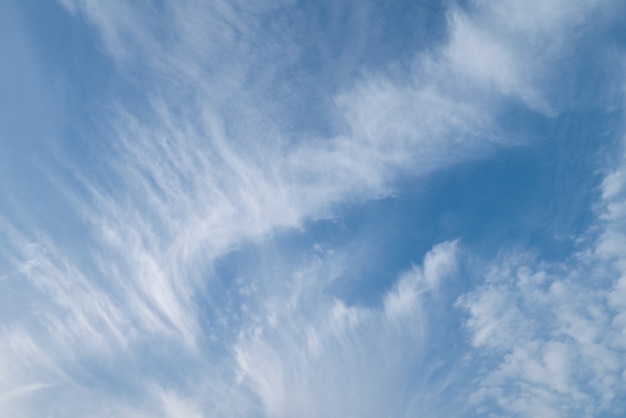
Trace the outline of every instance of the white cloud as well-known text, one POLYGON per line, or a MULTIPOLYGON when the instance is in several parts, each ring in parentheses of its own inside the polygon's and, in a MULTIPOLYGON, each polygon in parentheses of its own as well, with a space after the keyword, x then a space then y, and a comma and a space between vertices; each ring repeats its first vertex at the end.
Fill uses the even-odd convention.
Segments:
POLYGON ((626 234, 625 216, 613 210, 624 203, 624 167, 626 161, 622 158, 617 169, 605 176, 597 222, 582 243, 587 243, 564 264, 538 262, 532 257, 508 256, 492 265, 483 285, 461 297, 457 303, 467 311, 466 327, 475 350, 473 354, 485 370, 479 378, 480 383, 472 398, 476 405, 495 400, 504 413, 525 416, 537 416, 539 410, 546 416, 597 416, 602 413, 615 413, 624 406, 618 395, 626 389, 626 363, 623 359, 623 351, 626 347, 624 313, 626 265, 622 243, 626 234))
POLYGON ((385 315, 388 319, 393 321, 397 318, 401 318, 406 315, 419 304, 416 303, 424 293, 431 291, 438 288, 439 282, 442 278, 454 272, 456 263, 456 251, 457 241, 453 241, 436 246, 425 257, 423 269, 415 267, 410 271, 399 278, 398 282, 392 291, 384 298, 384 305, 385 315))
MULTIPOLYGON (((428 308, 438 292, 439 281, 447 279, 455 262, 455 241, 438 245, 426 255, 423 267, 416 266, 401 276, 397 284, 384 299, 383 307, 375 308, 348 306, 342 301, 326 296, 319 290, 309 289, 310 294, 298 296, 294 309, 284 305, 272 313, 273 322, 259 324, 242 333, 236 346, 237 360, 241 377, 263 404, 265 416, 271 417, 310 416, 352 416, 369 417, 388 416, 409 417, 425 411, 436 411, 439 393, 447 384, 445 377, 440 380, 432 378, 431 374, 441 365, 431 363, 425 359, 431 352, 427 344, 430 327, 436 327, 435 318, 428 308), (412 404, 413 397, 420 397, 419 402, 412 404)), ((309 272, 308 282, 313 283, 324 280, 325 272, 314 269, 309 272)))
MULTIPOLYGON (((356 307, 324 295, 324 290, 346 266, 330 255, 296 274, 277 274, 234 300, 239 309, 222 306, 234 298, 226 294, 209 295, 213 264, 230 251, 249 242, 265 242, 276 231, 302 228, 306 221, 336 216, 335 207, 391 195, 399 177, 433 172, 462 160, 484 155, 495 142, 509 142, 498 136, 496 104, 515 96, 532 108, 549 113, 554 109, 541 84, 553 63, 545 57, 558 54, 588 6, 565 7, 562 2, 534 2, 534 8, 510 1, 496 6, 477 2, 471 12, 455 9, 449 13, 449 43, 414 57, 415 69, 406 82, 391 81, 385 74, 365 73, 358 81, 347 80, 340 90, 328 91, 336 106, 328 111, 340 121, 328 137, 296 137, 263 110, 276 98, 247 78, 257 67, 279 74, 282 56, 298 55, 296 40, 289 39, 269 58, 253 50, 264 43, 261 20, 280 7, 291 8, 291 2, 179 2, 158 7, 149 2, 62 1, 74 15, 85 18, 100 31, 104 48, 127 78, 146 91, 149 103, 118 105, 100 123, 102 141, 101 166, 82 171, 79 164, 67 163, 84 195, 59 179, 56 184, 91 229, 78 249, 63 249, 40 225, 22 233, 7 225, 13 249, 7 258, 37 296, 29 322, 18 323, 25 331, 0 335, 0 365, 8 370, 1 389, 14 394, 11 407, 21 408, 44 385, 77 389, 62 397, 49 396, 32 411, 79 411, 78 415, 221 416, 412 416, 442 411, 441 393, 449 387, 447 366, 425 359, 434 350, 426 346, 434 314, 425 309, 424 295, 435 298, 440 281, 455 271, 455 242, 440 245, 427 255, 422 266, 406 272, 384 298, 381 308, 356 307), (137 399, 137 408, 109 387, 88 390, 100 371, 93 364, 112 365, 110 381, 126 382, 137 399), (497 15, 515 15, 504 27, 485 23, 497 15), (201 323, 202 309, 221 313, 209 324, 201 323), (225 324, 223 335, 215 336, 218 321, 225 324), (96 400, 107 407, 90 409, 87 404, 96 400), (226 347, 210 347, 216 339, 226 347)), ((544 330, 521 310, 529 305, 556 317, 562 338, 583 338, 577 345, 532 340, 504 360, 501 374, 490 377, 495 382, 521 372, 518 365, 531 365, 523 379, 531 385, 545 380, 546 411, 560 398, 582 402, 566 366, 579 358, 592 370, 608 370, 620 381, 612 362, 597 364, 593 326, 605 316, 588 313, 589 328, 577 319, 586 302, 578 288, 544 288, 555 280, 537 273, 511 284, 496 280, 461 300, 472 316, 468 324, 476 346, 504 352, 518 339, 544 330), (570 308, 556 316, 549 306, 559 292, 574 293, 570 308)), ((618 249, 620 236, 607 234, 597 249, 607 256, 618 249)), ((591 380, 609 398, 616 388, 609 380, 591 380)), ((620 284, 607 296, 618 307, 625 299, 620 284)), ((607 180, 607 194, 615 193, 617 180, 607 180)), ((236 285, 243 290, 256 278, 236 285)))

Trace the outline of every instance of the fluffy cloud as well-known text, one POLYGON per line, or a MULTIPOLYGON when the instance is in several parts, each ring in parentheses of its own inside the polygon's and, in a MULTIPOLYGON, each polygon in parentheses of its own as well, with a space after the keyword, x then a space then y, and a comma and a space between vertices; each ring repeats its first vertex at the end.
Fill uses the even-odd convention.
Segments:
POLYGON ((622 244, 626 236, 624 204, 626 195, 624 169, 625 161, 622 156, 616 169, 606 175, 601 187, 602 196, 598 209, 598 220, 581 242, 581 248, 564 263, 541 262, 529 255, 507 255, 490 267, 483 285, 463 296, 457 302, 468 314, 466 325, 476 357, 486 370, 478 378, 479 385, 472 398, 475 403, 496 402, 504 413, 525 416, 598 416, 602 414, 617 414, 624 405, 619 396, 626 386, 626 363, 623 359, 626 332, 624 316, 626 262, 622 244))

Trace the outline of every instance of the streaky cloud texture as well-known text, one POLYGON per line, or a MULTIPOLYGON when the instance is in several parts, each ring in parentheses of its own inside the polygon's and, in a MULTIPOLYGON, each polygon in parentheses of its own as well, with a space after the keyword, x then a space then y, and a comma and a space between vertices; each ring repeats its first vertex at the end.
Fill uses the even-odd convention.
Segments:
POLYGON ((63 27, 83 44, 47 44, 32 4, 2 6, 14 15, 23 58, 9 75, 44 92, 55 126, 44 140, 34 128, 0 127, 1 136, 30 139, 25 148, 2 144, 4 170, 22 180, 0 179, 6 198, 0 204, 0 416, 207 417, 619 416, 624 412, 626 321, 624 94, 623 6, 617 1, 532 1, 399 2, 398 9, 378 1, 119 1, 61 0, 49 9, 49 27, 63 27), (469 206, 505 208, 512 213, 476 213, 459 203, 439 214, 437 202, 462 202, 450 184, 470 178, 491 161, 504 161, 500 178, 468 185, 469 206), (490 191, 497 180, 508 184, 538 210, 501 205, 502 196, 490 191), (568 218, 575 209, 590 215, 575 225, 543 226, 534 213, 568 218), (492 227, 531 230, 524 235, 501 232, 496 246, 471 230, 492 227), (32 56, 48 47, 56 65, 21 74, 20 67, 46 67, 32 56), (54 89, 31 83, 53 69, 60 74, 54 89), (10 159, 28 160, 33 173, 25 177, 10 159), (398 230, 383 231, 388 216, 397 216, 398 230), (537 180, 532 184, 508 182, 513 176, 537 180), (586 130, 565 129, 578 117, 586 130), (425 184, 447 184, 429 195, 425 184), (604 72, 595 75, 588 62, 598 62, 604 72), (554 229, 567 235, 539 239, 554 229), (392 213, 393 201, 406 209, 392 213), (534 190, 537 183, 555 191, 534 190))

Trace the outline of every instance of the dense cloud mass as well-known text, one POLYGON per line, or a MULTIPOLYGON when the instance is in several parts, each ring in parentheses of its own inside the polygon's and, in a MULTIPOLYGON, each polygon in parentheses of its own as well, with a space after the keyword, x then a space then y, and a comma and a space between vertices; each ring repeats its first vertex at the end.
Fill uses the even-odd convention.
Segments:
POLYGON ((301 1, 119 1, 63 0, 45 5, 10 0, 0 6, 0 41, 7 66, 1 73, 0 168, 0 415, 15 417, 325 417, 622 416, 626 410, 626 185, 624 6, 617 0, 400 1, 391 5, 379 0, 301 1))

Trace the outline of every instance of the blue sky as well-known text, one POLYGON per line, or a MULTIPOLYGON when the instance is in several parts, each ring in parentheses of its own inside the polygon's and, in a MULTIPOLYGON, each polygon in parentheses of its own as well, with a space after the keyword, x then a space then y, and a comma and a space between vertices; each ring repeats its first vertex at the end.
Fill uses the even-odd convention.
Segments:
POLYGON ((0 415, 15 417, 538 417, 618 417, 626 414, 626 103, 626 6, 619 0, 385 1, 368 0, 176 1, 7 0, 0 3, 0 393, 0 415))

